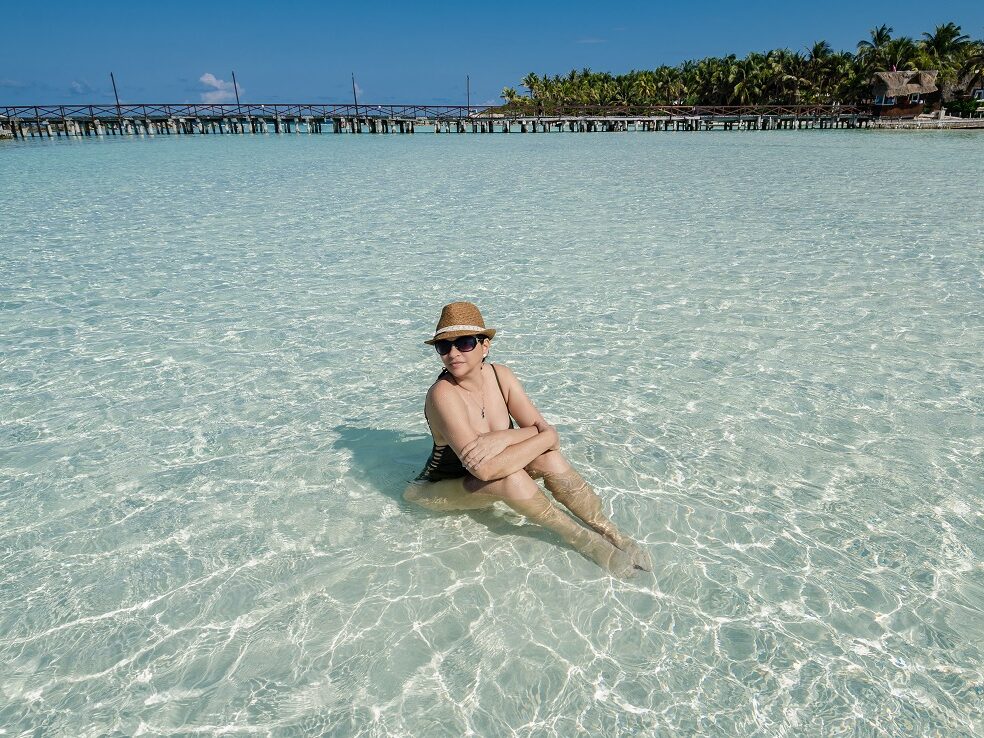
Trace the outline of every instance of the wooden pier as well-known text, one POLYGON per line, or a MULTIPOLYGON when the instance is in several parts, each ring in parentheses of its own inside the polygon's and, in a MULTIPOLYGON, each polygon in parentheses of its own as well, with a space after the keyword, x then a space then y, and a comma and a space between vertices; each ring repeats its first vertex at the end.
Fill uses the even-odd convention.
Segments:
POLYGON ((0 107, 0 136, 14 139, 69 138, 108 136, 307 134, 413 134, 418 132, 449 133, 654 132, 820 130, 867 128, 872 119, 861 106, 718 106, 596 107, 514 110, 504 107, 336 104, 130 104, 126 105, 61 105, 0 107))

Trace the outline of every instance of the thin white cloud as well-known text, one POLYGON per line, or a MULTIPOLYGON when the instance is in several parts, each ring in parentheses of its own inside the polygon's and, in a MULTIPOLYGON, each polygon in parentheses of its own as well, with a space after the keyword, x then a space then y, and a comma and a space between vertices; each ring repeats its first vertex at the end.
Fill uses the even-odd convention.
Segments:
MULTIPOLYGON (((222 80, 217 78, 211 73, 206 72, 199 78, 199 82, 208 89, 200 93, 202 102, 213 104, 233 102, 236 100, 236 89, 231 81, 222 80)), ((241 86, 239 89, 240 96, 243 94, 244 90, 241 86)))
POLYGON ((69 88, 70 94, 78 96, 91 94, 93 92, 93 88, 85 81, 74 80, 70 83, 69 88))
POLYGON ((5 79, 0 79, 0 88, 17 89, 21 89, 27 86, 23 83, 16 80, 3 78, 5 79))
POLYGON ((578 39, 575 43, 582 44, 599 44, 606 43, 607 39, 588 37, 590 38, 586 38, 578 39))

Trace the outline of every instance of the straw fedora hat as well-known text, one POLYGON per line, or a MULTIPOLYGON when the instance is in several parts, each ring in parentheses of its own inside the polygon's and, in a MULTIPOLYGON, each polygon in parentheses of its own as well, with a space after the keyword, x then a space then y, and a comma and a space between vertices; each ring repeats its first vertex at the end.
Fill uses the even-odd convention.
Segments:
POLYGON ((425 343, 431 345, 440 340, 452 340, 458 337, 468 335, 483 335, 491 339, 496 333, 496 328, 486 328, 480 311, 474 304, 467 302, 456 302, 444 306, 433 338, 425 341, 425 343))

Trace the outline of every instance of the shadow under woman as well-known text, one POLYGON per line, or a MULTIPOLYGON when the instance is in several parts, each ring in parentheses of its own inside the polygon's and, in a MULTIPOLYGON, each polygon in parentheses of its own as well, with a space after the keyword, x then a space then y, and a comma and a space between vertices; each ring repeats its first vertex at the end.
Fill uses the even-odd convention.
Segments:
POLYGON ((411 514, 429 517, 465 514, 495 534, 520 536, 556 544, 557 540, 548 530, 539 526, 515 524, 521 517, 503 505, 471 510, 438 511, 425 509, 406 501, 403 496, 406 487, 418 474, 431 449, 432 440, 430 435, 413 435, 393 430, 343 424, 333 428, 338 438, 333 444, 334 448, 348 450, 353 466, 372 489, 398 502, 405 511, 411 514))

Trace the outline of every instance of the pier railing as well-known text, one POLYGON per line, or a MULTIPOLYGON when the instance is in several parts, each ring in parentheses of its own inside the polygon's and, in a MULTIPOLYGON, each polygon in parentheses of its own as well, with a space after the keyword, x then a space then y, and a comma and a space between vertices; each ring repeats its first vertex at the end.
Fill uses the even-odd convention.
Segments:
POLYGON ((499 106, 488 110, 496 114, 513 117, 590 117, 594 118, 613 117, 719 117, 746 116, 823 117, 860 114, 868 112, 867 106, 834 104, 792 105, 784 104, 742 105, 592 105, 523 104, 499 106))
POLYGON ((445 120, 466 119, 479 116, 490 106, 420 105, 416 104, 292 103, 209 104, 203 103, 148 103, 115 105, 111 104, 73 104, 0 107, 0 116, 21 119, 53 119, 76 118, 111 120, 122 118, 154 119, 159 118, 226 118, 230 117, 299 118, 374 117, 372 118, 445 120))
POLYGON ((115 120, 121 118, 151 119, 252 117, 269 118, 370 118, 434 120, 449 121, 482 118, 567 118, 718 117, 775 116, 800 118, 863 114, 867 112, 867 107, 855 105, 667 105, 645 106, 611 105, 526 105, 474 106, 452 105, 321 103, 212 104, 198 103, 141 103, 137 104, 72 104, 21 106, 0 106, 0 117, 29 120, 64 119, 115 120))
POLYGON ((210 104, 202 103, 72 104, 0 107, 0 138, 16 139, 116 135, 262 134, 271 133, 411 133, 430 129, 436 133, 546 132, 764 130, 854 128, 867 126, 871 118, 860 106, 828 105, 687 106, 683 105, 643 106, 612 105, 602 106, 522 105, 482 106, 397 104, 360 104, 352 103, 328 103, 210 104))

